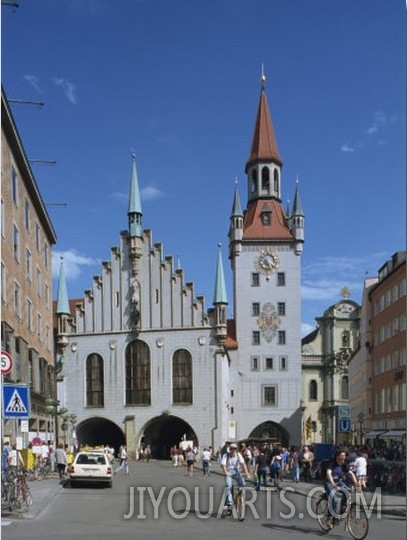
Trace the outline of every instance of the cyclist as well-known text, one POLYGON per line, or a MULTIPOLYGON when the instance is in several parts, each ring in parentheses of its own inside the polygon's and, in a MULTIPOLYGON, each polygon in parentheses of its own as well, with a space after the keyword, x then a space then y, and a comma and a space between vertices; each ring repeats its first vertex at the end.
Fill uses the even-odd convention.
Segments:
POLYGON ((340 449, 335 452, 335 455, 332 461, 328 466, 326 472, 325 488, 330 500, 328 507, 329 517, 327 521, 327 526, 331 529, 333 526, 333 514, 332 510, 336 510, 338 497, 341 497, 341 512, 345 511, 347 507, 350 494, 345 480, 346 477, 350 477, 354 485, 357 486, 357 480, 355 475, 349 468, 346 462, 346 452, 340 449))
POLYGON ((225 475, 225 490, 226 494, 225 505, 225 509, 229 510, 232 503, 232 487, 233 480, 234 478, 240 488, 244 488, 245 484, 244 480, 240 471, 240 468, 242 468, 247 478, 249 478, 248 470, 244 459, 241 453, 237 451, 237 445, 233 442, 229 447, 229 451, 223 454, 221 461, 221 467, 225 475))

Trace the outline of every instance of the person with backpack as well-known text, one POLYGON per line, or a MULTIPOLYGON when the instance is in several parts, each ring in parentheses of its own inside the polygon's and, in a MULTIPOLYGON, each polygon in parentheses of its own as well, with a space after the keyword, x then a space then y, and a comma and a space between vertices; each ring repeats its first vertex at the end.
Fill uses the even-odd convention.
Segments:
POLYGON ((271 478, 274 482, 274 486, 276 487, 279 492, 280 488, 281 474, 283 461, 280 448, 278 449, 273 456, 271 461, 270 468, 270 474, 271 478))

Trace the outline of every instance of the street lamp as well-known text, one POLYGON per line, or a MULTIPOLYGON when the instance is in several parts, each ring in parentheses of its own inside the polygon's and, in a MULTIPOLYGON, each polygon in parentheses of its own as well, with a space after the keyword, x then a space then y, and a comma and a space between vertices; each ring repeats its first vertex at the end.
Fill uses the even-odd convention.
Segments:
MULTIPOLYGON (((44 406, 45 411, 48 415, 50 420, 53 419, 56 413, 57 407, 57 402, 50 396, 49 396, 45 399, 44 406)), ((52 428, 53 434, 53 438, 56 443, 55 425, 55 421, 53 424, 50 430, 50 432, 52 428)))

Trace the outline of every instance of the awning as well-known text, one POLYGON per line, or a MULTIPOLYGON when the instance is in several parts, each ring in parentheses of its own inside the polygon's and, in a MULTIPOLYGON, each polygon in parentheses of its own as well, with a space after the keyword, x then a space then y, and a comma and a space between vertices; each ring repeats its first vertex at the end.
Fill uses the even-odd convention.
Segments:
POLYGON ((401 437, 406 436, 406 430, 391 430, 380 435, 381 437, 386 438, 390 438, 401 437))
POLYGON ((378 430, 380 431, 372 431, 362 435, 364 436, 362 437, 367 438, 374 438, 382 435, 382 434, 386 432, 382 430, 378 430))

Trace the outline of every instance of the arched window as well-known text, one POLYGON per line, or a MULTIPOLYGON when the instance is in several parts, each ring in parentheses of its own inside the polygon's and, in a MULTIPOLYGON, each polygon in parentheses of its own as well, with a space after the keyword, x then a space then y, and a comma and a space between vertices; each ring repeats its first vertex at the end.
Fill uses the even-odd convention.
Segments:
POLYGON ((99 354, 93 353, 88 356, 86 360, 86 403, 88 407, 104 407, 104 370, 103 359, 99 354))
POLYGON ((314 379, 310 381, 309 386, 309 400, 317 400, 318 398, 318 385, 316 380, 314 379))
POLYGON ((175 352, 173 357, 172 366, 173 374, 172 372, 173 388, 173 404, 192 404, 193 400, 192 375, 192 356, 186 349, 180 349, 175 352))
POLYGON ((345 330, 342 334, 342 346, 345 347, 349 347, 350 345, 350 332, 347 330, 345 330))
POLYGON ((126 350, 125 368, 126 374, 126 405, 151 405, 151 373, 150 350, 146 343, 139 340, 135 340, 129 344, 126 350))
POLYGON ((269 168, 265 166, 266 167, 263 167, 261 172, 262 178, 262 191, 267 191, 265 192, 269 193, 270 183, 270 173, 269 168))
POLYGON ((341 380, 341 399, 345 399, 343 400, 349 399, 349 387, 348 376, 343 376, 341 380))
POLYGON ((255 193, 257 190, 257 170, 255 169, 253 169, 252 174, 252 178, 251 189, 252 193, 255 193))
POLYGON ((279 191, 279 174, 277 169, 275 169, 274 172, 274 191, 277 195, 278 197, 279 191))

